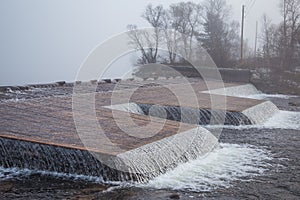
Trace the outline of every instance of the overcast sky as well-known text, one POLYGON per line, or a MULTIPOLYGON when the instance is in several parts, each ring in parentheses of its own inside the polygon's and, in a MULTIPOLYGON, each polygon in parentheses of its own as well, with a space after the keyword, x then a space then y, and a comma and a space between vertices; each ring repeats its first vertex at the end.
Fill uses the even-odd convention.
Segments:
MULTIPOLYGON (((0 65, 1 69, 0 78, 0 85, 20 85, 32 83, 46 83, 61 80, 71 81, 75 79, 76 73, 81 64, 91 50, 100 43, 112 36, 121 32, 125 31, 128 24, 136 24, 141 27, 149 26, 140 16, 148 2, 154 5, 161 4, 166 7, 172 3, 181 2, 178 0, 154 0, 150 1, 146 0, 1 0, 0 3, 0 65)), ((263 13, 266 13, 276 24, 281 19, 278 6, 280 0, 227 0, 227 3, 232 5, 232 15, 235 20, 241 21, 241 8, 244 3, 246 7, 245 36, 249 41, 249 45, 254 46, 255 22, 260 20, 263 13)))

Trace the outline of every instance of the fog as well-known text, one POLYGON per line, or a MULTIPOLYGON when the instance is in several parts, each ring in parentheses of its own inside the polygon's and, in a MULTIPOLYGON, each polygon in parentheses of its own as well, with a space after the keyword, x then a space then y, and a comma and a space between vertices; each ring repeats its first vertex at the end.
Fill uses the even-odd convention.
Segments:
MULTIPOLYGON (((110 0, 46 0, 42 1, 38 0, 2 0, 0 3, 0 23, 1 27, 0 36, 0 65, 1 69, 0 78, 0 85, 20 85, 32 83, 47 83, 61 80, 70 81, 74 80, 78 69, 91 50, 100 43, 116 34, 126 31, 127 24, 136 24, 140 27, 145 27, 149 25, 140 17, 146 5, 151 2, 153 5, 162 4, 166 7, 172 3, 181 2, 176 0, 153 1, 141 0, 114 1, 110 0)), ((235 20, 241 21, 241 5, 246 4, 245 37, 249 42, 250 46, 254 46, 255 26, 256 21, 260 21, 262 14, 265 13, 276 23, 280 20, 279 8, 278 7, 279 1, 273 0, 255 1, 251 9, 251 3, 255 0, 227 0, 228 4, 232 4, 232 15, 235 20)))

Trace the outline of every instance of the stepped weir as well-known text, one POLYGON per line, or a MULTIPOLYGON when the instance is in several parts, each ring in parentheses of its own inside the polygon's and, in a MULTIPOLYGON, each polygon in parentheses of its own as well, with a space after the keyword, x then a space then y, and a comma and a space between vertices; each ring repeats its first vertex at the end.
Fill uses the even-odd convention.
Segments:
MULTIPOLYGON (((72 98, 72 84, 68 85, 62 84, 54 85, 55 96, 48 87, 45 96, 36 95, 40 90, 25 90, 18 93, 22 100, 6 99, 0 102, 0 166, 7 168, 22 168, 101 177, 105 180, 116 181, 125 181, 129 180, 144 182, 180 164, 208 153, 218 145, 217 137, 202 126, 209 124, 245 125, 261 123, 276 112, 277 108, 272 103, 264 101, 244 98, 231 96, 226 96, 226 105, 218 104, 211 109, 211 96, 217 97, 224 95, 217 92, 223 86, 218 82, 210 84, 216 89, 214 93, 208 94, 206 84, 200 79, 191 79, 191 84, 197 97, 197 105, 192 104, 189 100, 189 94, 182 95, 186 98, 184 105, 180 104, 174 95, 164 85, 178 92, 185 93, 184 86, 179 80, 172 79, 153 82, 125 81, 118 82, 118 89, 112 92, 116 83, 99 83, 98 86, 105 89, 78 95, 93 95, 95 113, 85 111, 89 104, 78 104, 76 108, 78 112, 74 113, 74 102, 72 98), (128 116, 134 124, 146 127, 150 130, 157 130, 154 134, 143 132, 128 125, 128 116), (99 131, 95 128, 95 124, 100 125, 105 137, 101 137, 99 131), (129 92, 133 92, 129 102, 123 98, 129 92), (112 95, 116 95, 117 102, 111 102, 112 95), (82 135, 78 134, 78 130, 87 134, 82 135), (266 117, 255 117, 262 116, 268 111, 266 117), (131 91, 137 86, 137 90, 131 91)), ((225 90, 231 91, 233 88, 240 87, 240 83, 225 83, 225 90)))

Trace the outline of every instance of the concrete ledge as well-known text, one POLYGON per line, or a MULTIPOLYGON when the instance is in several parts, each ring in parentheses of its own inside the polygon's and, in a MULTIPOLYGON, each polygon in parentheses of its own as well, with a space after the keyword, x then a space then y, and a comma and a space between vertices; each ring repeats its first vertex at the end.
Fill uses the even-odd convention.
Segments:
POLYGON ((131 103, 127 104, 120 104, 108 106, 103 106, 109 109, 128 112, 136 114, 156 117, 173 121, 176 121, 189 124, 206 125, 210 124, 219 125, 225 124, 226 125, 231 125, 235 126, 244 125, 250 125, 252 121, 245 115, 240 112, 236 112, 220 110, 215 110, 199 108, 182 107, 174 106, 162 106, 158 109, 150 111, 150 110, 153 105, 149 104, 142 104, 131 103), (159 109, 164 109, 165 113, 164 111, 159 109))
POLYGON ((222 77, 223 81, 234 82, 240 82, 249 83, 250 81, 251 76, 251 72, 250 70, 238 69, 234 69, 220 68, 219 70, 222 77))
POLYGON ((101 177, 104 181, 130 181, 145 182, 175 167, 179 164, 203 155, 209 152, 218 145, 218 140, 206 129, 200 127, 188 131, 171 136, 155 142, 150 143, 140 147, 118 155, 119 156, 103 155, 83 150, 29 142, 29 141, 18 140, 0 137, 0 166, 7 168, 27 168, 25 169, 62 173, 101 177), (96 158, 100 156, 100 161, 96 158))
MULTIPOLYGON (((195 158, 209 152, 218 144, 215 136, 207 130, 196 125, 186 123, 195 123, 200 110, 203 110, 204 122, 211 116, 210 103, 212 95, 201 93, 207 89, 203 80, 192 82, 191 86, 197 90, 196 94, 198 105, 189 100, 191 96, 185 91, 186 86, 179 80, 161 81, 177 93, 182 95, 183 105, 179 103, 175 95, 163 86, 159 87, 154 83, 149 83, 151 87, 140 87, 144 84, 132 82, 132 86, 126 83, 122 86, 126 89, 114 93, 117 102, 113 102, 121 107, 127 102, 126 95, 130 89, 139 88, 132 95, 129 103, 136 103, 137 107, 125 107, 126 111, 133 111, 141 115, 130 114, 133 121, 141 126, 148 126, 150 118, 146 116, 149 111, 148 105, 160 105, 168 110, 174 121, 156 118, 148 129, 151 130, 163 124, 163 128, 149 138, 145 131, 133 130, 128 133, 123 131, 115 122, 116 116, 125 127, 129 126, 127 113, 115 111, 114 116, 111 110, 107 109, 111 104, 112 91, 95 93, 78 93, 75 97, 91 95, 95 95, 96 118, 87 106, 92 105, 86 98, 80 99, 75 107, 71 97, 67 95, 62 97, 40 98, 21 101, 1 102, 0 113, 2 114, 0 130, 0 164, 6 167, 16 167, 85 175, 100 176, 105 180, 121 181, 126 180, 134 180, 143 182, 176 166, 181 163, 195 158), (76 134, 79 129, 74 124, 74 110, 78 113, 77 120, 81 129, 85 134, 81 138, 76 134), (100 125, 111 144, 102 138, 93 124, 100 125), (102 156, 99 161, 86 150, 87 146, 92 151, 94 156, 102 156), (184 118, 179 117, 181 107, 186 113, 184 118), (90 146, 83 144, 83 139, 90 142, 90 146), (139 133, 143 137, 136 137, 139 133), (116 145, 121 148, 115 150, 116 145), (188 122, 183 123, 178 121, 188 122)), ((256 106, 264 101, 229 97, 226 106, 220 105, 213 108, 222 116, 227 115, 226 110, 232 111, 231 120, 235 115, 238 123, 243 122, 242 111, 254 121, 256 106)), ((213 88, 219 88, 223 86, 231 87, 238 84, 222 84, 211 82, 213 88)), ((86 85, 94 83, 89 81, 80 84, 84 90, 86 85)), ((260 112, 268 109, 268 105, 264 107, 258 107, 260 112)), ((66 89, 66 82, 58 89, 66 89)), ((116 86, 111 83, 102 83, 108 86, 116 86)), ((55 90, 47 89, 50 93, 55 90)), ((217 100, 222 96, 216 96, 217 100)))
POLYGON ((118 157, 125 161, 127 167, 129 171, 134 172, 138 172, 135 174, 140 174, 139 182, 143 182, 155 177, 166 172, 168 170, 172 169, 182 163, 195 159, 204 155, 208 153, 214 149, 218 144, 218 139, 214 135, 204 128, 199 127, 194 129, 168 137, 152 143, 150 143, 141 147, 118 155, 118 157))
MULTIPOLYGON (((279 111, 279 110, 276 105, 269 101, 265 101, 244 110, 241 113, 245 115, 254 124, 262 124, 265 122, 277 112, 279 111)), ((218 89, 213 90, 209 91, 205 91, 202 93, 207 93, 217 95, 223 95, 237 97, 243 97, 247 98, 248 96, 253 95, 259 94, 262 93, 255 88, 252 84, 246 84, 244 85, 236 86, 218 89)))
POLYGON ((209 91, 205 91, 202 93, 205 93, 217 95, 223 95, 237 97, 246 97, 250 95, 254 95, 262 93, 255 88, 252 84, 244 84, 246 85, 242 85, 230 87, 222 88, 209 91))
POLYGON ((277 112, 279 111, 279 110, 276 105, 269 101, 267 101, 262 103, 247 109, 242 112, 245 115, 255 124, 262 124, 265 122, 277 112))
POLYGON ((0 86, 0 92, 5 93, 5 92, 16 91, 22 91, 31 89, 31 87, 29 86, 0 86))

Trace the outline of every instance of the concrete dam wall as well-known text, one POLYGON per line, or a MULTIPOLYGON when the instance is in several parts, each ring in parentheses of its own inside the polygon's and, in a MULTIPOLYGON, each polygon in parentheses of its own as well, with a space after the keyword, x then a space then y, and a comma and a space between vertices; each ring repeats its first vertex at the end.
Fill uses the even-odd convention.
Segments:
POLYGON ((269 102, 233 96, 240 91, 251 91, 255 94, 255 89, 249 90, 252 86, 238 83, 224 83, 225 90, 220 83, 212 83, 214 90, 209 91, 202 79, 191 79, 191 85, 197 98, 197 105, 190 101, 190 97, 180 79, 173 79, 156 82, 123 81, 116 83, 97 83, 97 92, 77 94, 78 101, 74 103, 74 96, 72 100, 72 85, 61 84, 53 88, 39 91, 26 91, 17 94, 23 98, 16 101, 14 93, 10 91, 2 94, 14 99, 5 98, 0 103, 0 156, 1 154, 0 165, 7 168, 13 167, 85 175, 102 177, 103 180, 122 181, 130 180, 144 182, 175 167, 180 164, 207 154, 218 145, 218 136, 207 130, 203 125, 214 124, 243 125, 261 123, 276 112, 276 106, 269 102), (211 98, 219 99, 226 94, 224 90, 229 94, 226 98, 226 105, 219 104, 211 105, 211 98), (180 103, 168 88, 182 95, 184 104, 180 103), (133 93, 128 103, 124 97, 131 92, 133 93), (93 97, 95 101, 92 107, 87 97, 93 97), (112 95, 116 95, 117 101, 112 103, 112 95), (96 128, 101 125, 101 131, 96 128), (151 130, 157 130, 154 135, 151 130), (37 94, 45 94, 44 97, 37 94), (91 108, 96 110, 89 112, 91 108), (140 125, 134 128, 134 124, 140 125), (140 126, 147 129, 139 129, 140 126), (115 90, 117 84, 119 89, 115 90))

